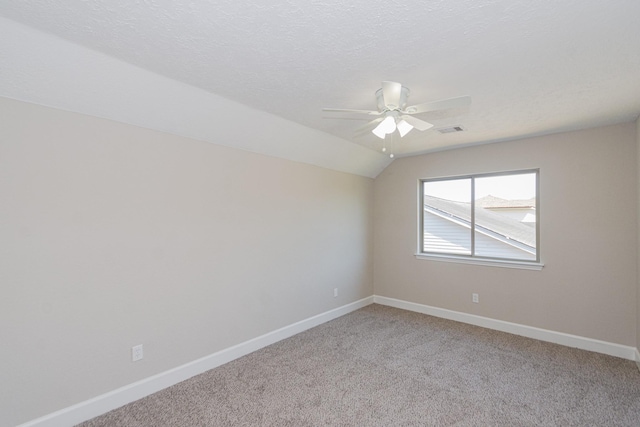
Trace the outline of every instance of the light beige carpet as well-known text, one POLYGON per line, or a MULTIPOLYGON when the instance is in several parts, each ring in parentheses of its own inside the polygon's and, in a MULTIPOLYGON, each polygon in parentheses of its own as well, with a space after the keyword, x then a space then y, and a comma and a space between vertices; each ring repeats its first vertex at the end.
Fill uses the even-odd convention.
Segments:
POLYGON ((83 427, 115 426, 464 426, 640 426, 640 374, 634 362, 378 305, 372 305, 324 324, 84 423, 83 427))

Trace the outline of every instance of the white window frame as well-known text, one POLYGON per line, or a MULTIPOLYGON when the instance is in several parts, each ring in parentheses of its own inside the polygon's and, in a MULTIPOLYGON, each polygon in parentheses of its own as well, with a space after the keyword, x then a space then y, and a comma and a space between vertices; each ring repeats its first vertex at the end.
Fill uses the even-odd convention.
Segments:
POLYGON ((416 259, 468 264, 532 270, 540 270, 545 266, 541 261, 540 246, 540 169, 526 169, 522 170, 454 176, 419 179, 418 184, 418 247, 415 255, 416 259), (536 179, 536 260, 524 260, 479 256, 474 254, 475 234, 475 179, 487 177, 524 174, 535 173, 536 179), (465 255, 431 252, 424 252, 424 183, 429 182, 455 180, 458 179, 471 179, 471 243, 472 251, 470 255, 465 255))

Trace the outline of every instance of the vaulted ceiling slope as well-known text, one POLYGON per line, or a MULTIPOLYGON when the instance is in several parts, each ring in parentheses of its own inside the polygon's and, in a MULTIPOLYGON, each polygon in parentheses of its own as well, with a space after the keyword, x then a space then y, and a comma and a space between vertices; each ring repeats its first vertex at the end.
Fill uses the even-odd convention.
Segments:
POLYGON ((435 124, 434 130, 410 132, 406 137, 389 140, 398 156, 630 121, 640 114, 640 2, 636 0, 445 0, 434 1, 408 0, 301 1, 221 0, 216 2, 99 0, 74 1, 2 0, 0 8, 0 90, 0 95, 98 116, 217 143, 373 177, 391 161, 380 153, 382 141, 369 132, 353 133, 365 123, 362 117, 322 113, 322 107, 376 109, 375 93, 382 80, 398 81, 410 89, 409 105, 469 94, 472 99, 471 107, 422 114, 421 118, 435 124), (441 134, 437 128, 461 125, 463 132, 441 134))

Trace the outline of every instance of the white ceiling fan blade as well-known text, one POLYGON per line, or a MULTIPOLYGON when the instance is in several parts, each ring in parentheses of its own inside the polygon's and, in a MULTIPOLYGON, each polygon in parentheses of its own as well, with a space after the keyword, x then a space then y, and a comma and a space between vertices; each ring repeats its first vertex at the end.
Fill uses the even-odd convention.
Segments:
POLYGON ((403 115, 399 117, 399 118, 405 121, 412 126, 417 129, 421 131, 423 131, 431 128, 435 125, 432 124, 411 116, 405 115, 403 115))
POLYGON ((380 115, 381 113, 377 111, 366 110, 348 109, 327 108, 323 108, 322 111, 328 112, 345 113, 356 113, 361 114, 376 115, 380 115))
POLYGON ((389 109, 392 110, 396 109, 400 107, 400 103, 402 91, 402 86, 400 83, 387 81, 383 81, 382 84, 383 97, 385 106, 389 109))
POLYGON ((370 131, 373 126, 378 124, 379 123, 385 119, 381 117, 380 117, 366 123, 366 124, 355 130, 355 133, 366 131, 366 132, 370 131))
POLYGON ((385 118, 381 117, 368 122, 364 125, 356 129, 353 133, 354 137, 362 137, 366 135, 370 135, 373 129, 385 118))
POLYGON ((462 97, 457 97, 443 100, 414 105, 406 108, 402 113, 408 114, 412 114, 423 113, 432 111, 464 107, 470 105, 472 99, 468 96, 460 96, 462 97))

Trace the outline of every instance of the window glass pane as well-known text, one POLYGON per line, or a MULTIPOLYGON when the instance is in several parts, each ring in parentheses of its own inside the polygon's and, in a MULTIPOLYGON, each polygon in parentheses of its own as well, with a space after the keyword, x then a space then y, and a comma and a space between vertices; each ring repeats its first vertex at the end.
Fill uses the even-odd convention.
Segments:
POLYGON ((423 222, 423 251, 427 252, 464 255, 471 255, 471 179, 455 179, 451 180, 423 182, 423 199, 424 205, 423 222))
POLYGON ((475 256, 527 260, 536 260, 536 173, 527 173, 525 174, 504 175, 485 177, 475 178, 475 256))

